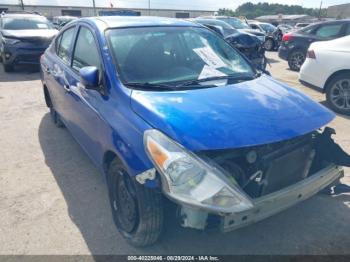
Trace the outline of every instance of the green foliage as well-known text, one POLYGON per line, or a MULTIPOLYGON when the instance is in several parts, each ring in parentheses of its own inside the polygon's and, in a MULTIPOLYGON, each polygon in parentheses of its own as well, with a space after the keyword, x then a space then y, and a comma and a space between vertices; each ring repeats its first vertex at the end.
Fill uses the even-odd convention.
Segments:
MULTIPOLYGON (((255 4, 248 2, 239 6, 235 11, 228 9, 219 9, 218 13, 219 15, 238 16, 244 16, 250 19, 265 15, 275 15, 282 14, 286 15, 291 14, 305 14, 317 17, 319 16, 319 9, 309 8, 303 8, 302 6, 294 5, 271 4, 267 3, 259 3, 255 4)), ((326 9, 321 9, 321 16, 326 16, 326 9)))

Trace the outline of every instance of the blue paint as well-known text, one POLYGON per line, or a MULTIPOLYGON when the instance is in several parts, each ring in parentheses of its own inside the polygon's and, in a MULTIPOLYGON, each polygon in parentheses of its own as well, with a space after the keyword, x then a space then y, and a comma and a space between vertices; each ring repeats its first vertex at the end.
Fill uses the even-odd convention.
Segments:
MULTIPOLYGON (((103 17, 77 20, 64 27, 61 32, 70 27, 75 27, 75 37, 81 26, 85 26, 93 32, 101 57, 103 68, 101 75, 104 80, 105 94, 78 85, 81 80, 79 73, 66 64, 56 55, 54 43, 46 51, 41 61, 43 83, 47 86, 54 106, 71 133, 97 166, 104 171, 104 157, 107 152, 114 152, 125 166, 130 175, 136 175, 153 167, 145 152, 143 144, 143 134, 145 130, 152 128, 158 129, 188 149, 193 151, 243 147, 280 141, 304 134, 324 126, 334 118, 334 114, 306 96, 267 76, 263 76, 251 81, 232 85, 202 89, 183 91, 138 91, 127 88, 121 84, 105 36, 105 30, 112 27, 155 26, 199 26, 188 22, 173 19, 144 17, 103 17), (63 85, 69 86, 69 92, 63 85)), ((145 184, 150 187, 160 186, 157 181, 145 184)), ((71 59, 74 44, 74 40, 69 51, 71 59)))

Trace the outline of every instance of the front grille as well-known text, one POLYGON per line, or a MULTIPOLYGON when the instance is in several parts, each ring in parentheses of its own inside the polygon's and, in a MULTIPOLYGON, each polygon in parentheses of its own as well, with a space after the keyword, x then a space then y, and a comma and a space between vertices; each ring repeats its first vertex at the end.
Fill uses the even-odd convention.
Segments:
POLYGON ((17 63, 39 63, 40 58, 41 54, 20 54, 22 55, 18 55, 16 59, 17 63))

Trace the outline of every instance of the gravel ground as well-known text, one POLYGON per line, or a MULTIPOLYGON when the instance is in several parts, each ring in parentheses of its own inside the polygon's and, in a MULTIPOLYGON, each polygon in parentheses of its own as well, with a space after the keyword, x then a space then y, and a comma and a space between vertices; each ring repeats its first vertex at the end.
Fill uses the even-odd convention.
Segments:
MULTIPOLYGON (((15 73, 5 74, 0 66, 0 146, 1 150, 0 177, 0 254, 350 254, 350 193, 334 196, 318 195, 279 214, 251 226, 226 234, 215 232, 202 232, 181 228, 171 215, 167 221, 165 232, 157 245, 143 249, 137 249, 128 245, 114 227, 108 202, 106 187, 101 176, 85 154, 66 129, 57 129, 52 123, 43 99, 41 84, 38 73, 25 68, 15 73)), ((276 53, 269 53, 272 75, 324 104, 324 95, 312 89, 303 86, 297 82, 297 73, 288 70, 286 62, 279 60, 276 53)), ((350 118, 340 115, 331 124, 337 131, 336 140, 350 153, 350 118)), ((346 169, 346 177, 342 182, 350 185, 350 170, 346 169)))

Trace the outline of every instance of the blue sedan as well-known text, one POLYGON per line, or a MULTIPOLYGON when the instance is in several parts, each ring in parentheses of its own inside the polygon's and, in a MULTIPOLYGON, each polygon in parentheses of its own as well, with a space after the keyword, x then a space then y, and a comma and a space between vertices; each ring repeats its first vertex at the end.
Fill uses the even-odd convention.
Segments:
POLYGON ((113 218, 117 228, 129 243, 136 246, 150 245, 158 239, 163 227, 164 203, 169 200, 175 203, 179 220, 182 226, 202 230, 215 225, 226 232, 265 218, 309 197, 338 180, 344 174, 339 164, 348 165, 350 157, 333 142, 330 129, 319 130, 334 118, 334 114, 309 98, 253 68, 248 60, 233 48, 221 37, 200 25, 186 21, 172 19, 148 17, 104 17, 79 19, 65 26, 56 37, 41 59, 41 74, 45 99, 55 124, 59 127, 66 127, 104 175, 107 183, 113 218))

